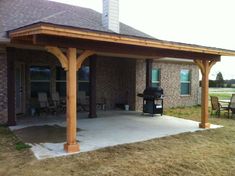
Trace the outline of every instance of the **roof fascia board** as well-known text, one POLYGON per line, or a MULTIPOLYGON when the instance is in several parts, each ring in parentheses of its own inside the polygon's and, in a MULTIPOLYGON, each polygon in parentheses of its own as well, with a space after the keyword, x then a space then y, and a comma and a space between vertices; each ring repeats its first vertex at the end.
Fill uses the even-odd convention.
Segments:
POLYGON ((122 35, 112 34, 108 34, 104 32, 98 32, 83 30, 76 28, 71 28, 52 25, 40 24, 33 24, 35 25, 24 27, 26 28, 22 28, 12 31, 9 32, 10 39, 19 37, 39 34, 43 34, 60 36, 74 38, 88 39, 93 40, 118 43, 134 45, 146 47, 151 47, 165 49, 169 49, 182 51, 186 51, 210 54, 228 56, 235 56, 235 51, 224 50, 220 49, 216 49, 197 46, 192 46, 185 44, 179 44, 172 42, 153 40, 155 39, 149 39, 137 37, 129 37, 122 35))

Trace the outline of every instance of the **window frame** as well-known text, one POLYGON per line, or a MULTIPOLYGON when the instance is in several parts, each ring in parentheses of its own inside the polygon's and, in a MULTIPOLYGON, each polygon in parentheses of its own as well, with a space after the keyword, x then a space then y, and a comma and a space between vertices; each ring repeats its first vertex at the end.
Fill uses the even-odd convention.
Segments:
MULTIPOLYGON (((65 83, 66 86, 67 81, 66 79, 62 80, 63 79, 57 79, 57 74, 56 76, 57 72, 58 67, 59 68, 63 70, 65 72, 66 72, 62 67, 58 66, 56 66, 55 71, 56 78, 55 79, 55 89, 57 92, 57 83, 65 83)), ((89 85, 90 81, 89 79, 87 80, 80 80, 79 74, 79 70, 77 73, 77 89, 78 93, 80 91, 79 88, 80 83, 88 83, 89 85)), ((80 68, 85 67, 89 67, 89 75, 90 73, 90 67, 89 65, 85 65, 80 68)), ((89 93, 89 90, 88 91, 89 93)))
POLYGON ((48 83, 49 85, 49 93, 48 91, 49 95, 47 96, 51 95, 52 78, 53 71, 50 65, 44 64, 33 64, 29 65, 29 77, 30 89, 30 93, 29 91, 30 98, 35 98, 35 96, 32 96, 32 83, 48 83), (50 71, 50 76, 48 80, 47 79, 43 80, 31 79, 31 68, 33 67, 45 67, 49 69, 50 71))
POLYGON ((182 69, 180 71, 180 95, 183 96, 190 96, 191 94, 191 81, 192 77, 191 74, 191 70, 186 68, 182 69), (188 81, 182 81, 181 78, 181 72, 183 71, 188 71, 188 81), (188 84, 188 93, 186 94, 182 94, 182 87, 181 89, 182 85, 183 84, 188 84))
POLYGON ((161 69, 159 68, 152 68, 151 73, 151 87, 154 87, 153 84, 157 84, 157 86, 160 86, 161 84, 161 80, 160 82, 161 78, 161 69), (153 81, 153 71, 156 70, 157 70, 158 74, 157 81, 153 81))

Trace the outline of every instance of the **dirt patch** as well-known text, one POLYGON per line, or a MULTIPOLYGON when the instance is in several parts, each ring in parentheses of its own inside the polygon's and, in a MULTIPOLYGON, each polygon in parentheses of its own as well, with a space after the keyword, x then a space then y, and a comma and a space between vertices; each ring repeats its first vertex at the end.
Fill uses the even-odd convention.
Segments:
MULTIPOLYGON (((33 143, 31 144, 38 143, 60 143, 66 141, 66 127, 62 127, 57 125, 44 125, 42 126, 33 126, 20 129, 14 131, 15 135, 21 139, 22 139, 23 142, 28 143, 33 143)), ((81 131, 81 129, 77 129, 77 131, 81 131)))

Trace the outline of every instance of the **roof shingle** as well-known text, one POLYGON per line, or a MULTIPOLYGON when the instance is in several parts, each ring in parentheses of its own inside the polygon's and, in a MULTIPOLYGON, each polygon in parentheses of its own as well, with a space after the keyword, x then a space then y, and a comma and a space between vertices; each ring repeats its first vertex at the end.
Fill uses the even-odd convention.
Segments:
MULTIPOLYGON (((74 6, 60 3, 46 0, 0 0, 0 38, 6 38, 6 32, 11 30, 35 23, 39 22, 43 22, 50 23, 67 26, 82 28, 92 30, 105 32, 114 33, 114 32, 107 29, 102 26, 102 14, 98 12, 91 9, 74 6)), ((140 37, 149 38, 153 38, 153 37, 120 22, 120 34, 140 37)))

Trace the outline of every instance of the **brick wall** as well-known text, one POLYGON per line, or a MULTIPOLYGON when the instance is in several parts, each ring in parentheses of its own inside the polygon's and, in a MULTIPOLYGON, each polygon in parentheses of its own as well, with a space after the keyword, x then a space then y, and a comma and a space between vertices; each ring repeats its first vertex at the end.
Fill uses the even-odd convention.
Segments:
POLYGON ((107 101, 107 108, 110 109, 114 109, 116 103, 127 103, 130 105, 130 109, 134 110, 135 108, 134 98, 135 92, 135 60, 128 59, 124 58, 120 58, 104 57, 99 56, 97 60, 97 101, 101 101, 102 98, 105 98, 107 101))
MULTIPOLYGON (((146 67, 145 60, 121 58, 98 56, 97 63, 97 102, 101 101, 101 99, 106 98, 107 102, 107 109, 114 109, 116 103, 128 103, 131 110, 142 110, 142 99, 136 96, 137 93, 141 93, 145 89, 146 75, 146 67)), ((188 106, 197 104, 198 98, 198 81, 199 73, 197 68, 195 65, 187 63, 170 63, 155 61, 153 63, 153 68, 160 68, 161 72, 161 78, 160 82, 165 94, 164 103, 165 107, 188 106), (180 96, 180 69, 190 69, 192 74, 191 85, 191 96, 180 96)), ((52 55, 44 51, 27 50, 17 49, 15 56, 17 56, 16 61, 25 63, 26 78, 25 76, 26 84, 25 92, 26 106, 26 113, 28 109, 30 97, 30 90, 29 69, 31 65, 49 65, 52 71, 51 86, 51 92, 55 91, 55 68, 60 65, 57 59, 52 55)), ((0 87, 0 123, 6 121, 7 113, 7 78, 6 53, 2 52, 0 54, 0 78, 1 82, 0 87)))
POLYGON ((4 51, 0 51, 0 82, 0 123, 5 123, 7 120, 7 59, 6 52, 4 51))
MULTIPOLYGON (((197 66, 193 64, 189 63, 176 63, 164 62, 154 61, 153 64, 153 68, 159 68, 160 70, 160 84, 161 86, 164 90, 164 106, 167 107, 188 106, 190 106, 198 104, 199 79, 199 72, 197 66), (181 96, 180 93, 180 70, 182 69, 189 69, 191 72, 191 94, 188 96, 181 96)), ((146 69, 145 62, 143 59, 142 61, 138 61, 136 65, 136 92, 139 93, 143 91, 145 87, 145 75, 146 69)), ((141 111, 142 109, 142 99, 137 97, 136 100, 136 110, 141 111)))
MULTIPOLYGON (((97 63, 97 102, 103 101, 100 99, 106 98, 107 102, 107 109, 114 109, 116 103, 127 103, 130 105, 130 109, 134 110, 135 108, 135 60, 131 59, 122 58, 108 57, 98 56, 97 63)), ((26 107, 25 112, 27 113, 30 107, 30 103, 37 100, 31 99, 30 91, 30 76, 29 69, 31 65, 42 65, 49 66, 51 70, 51 92, 56 92, 56 83, 55 79, 56 79, 55 71, 57 66, 61 66, 57 59, 49 53, 44 51, 34 50, 16 49, 15 52, 15 62, 20 62, 25 64, 25 93, 26 107)), ((82 64, 88 64, 88 60, 87 60, 82 64)), ((6 76, 3 77, 6 79, 6 76)))

